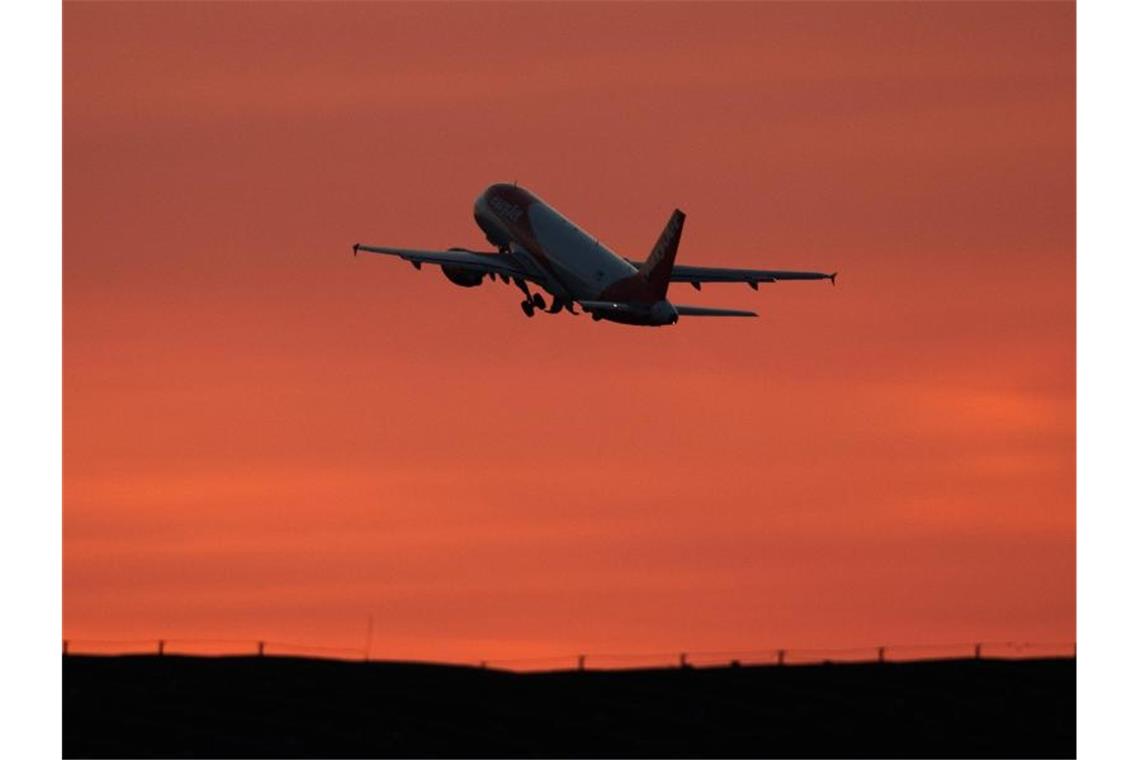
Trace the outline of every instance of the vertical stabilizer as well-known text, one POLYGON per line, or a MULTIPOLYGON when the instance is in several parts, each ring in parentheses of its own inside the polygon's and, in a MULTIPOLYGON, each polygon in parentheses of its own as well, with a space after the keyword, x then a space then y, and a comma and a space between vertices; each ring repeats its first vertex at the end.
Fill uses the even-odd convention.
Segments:
POLYGON ((685 215, 680 209, 674 211, 660 235, 650 255, 639 270, 649 284, 651 293, 657 300, 665 298, 682 232, 685 215))

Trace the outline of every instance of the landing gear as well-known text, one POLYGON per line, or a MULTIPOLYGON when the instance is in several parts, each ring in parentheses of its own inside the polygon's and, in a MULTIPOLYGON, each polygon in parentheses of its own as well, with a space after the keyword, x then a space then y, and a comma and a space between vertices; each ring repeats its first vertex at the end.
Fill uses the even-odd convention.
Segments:
POLYGON ((535 297, 530 292, 525 280, 518 278, 513 278, 513 282, 517 285, 524 294, 525 298, 520 305, 523 311, 529 319, 534 316, 535 310, 535 297))
MULTIPOLYGON (((573 300, 564 301, 560 296, 552 295, 548 310, 548 298, 541 293, 531 293, 526 280, 516 277, 511 277, 510 280, 521 290, 525 297, 520 305, 527 317, 532 317, 537 310, 552 314, 557 314, 564 310, 575 315, 579 313, 574 308, 573 300)), ((506 281, 506 275, 500 276, 506 281)))

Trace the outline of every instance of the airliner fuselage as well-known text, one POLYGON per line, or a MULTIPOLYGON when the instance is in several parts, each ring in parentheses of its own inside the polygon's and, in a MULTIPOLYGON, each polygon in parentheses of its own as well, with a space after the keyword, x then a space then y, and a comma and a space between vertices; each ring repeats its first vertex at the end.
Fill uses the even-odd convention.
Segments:
POLYGON ((513 253, 535 271, 549 273, 564 292, 552 294, 565 300, 624 300, 613 295, 614 287, 623 282, 635 283, 638 277, 637 269, 542 200, 523 188, 508 184, 493 184, 479 195, 474 204, 475 220, 490 242, 501 250, 513 253))

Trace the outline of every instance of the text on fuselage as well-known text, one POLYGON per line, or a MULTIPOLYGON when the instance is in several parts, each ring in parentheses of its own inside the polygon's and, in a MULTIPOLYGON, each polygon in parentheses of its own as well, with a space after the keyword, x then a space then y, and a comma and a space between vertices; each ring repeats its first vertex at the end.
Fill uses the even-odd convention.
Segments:
POLYGON ((497 195, 490 196, 490 204, 495 211, 512 222, 516 222, 522 214, 522 209, 497 195))

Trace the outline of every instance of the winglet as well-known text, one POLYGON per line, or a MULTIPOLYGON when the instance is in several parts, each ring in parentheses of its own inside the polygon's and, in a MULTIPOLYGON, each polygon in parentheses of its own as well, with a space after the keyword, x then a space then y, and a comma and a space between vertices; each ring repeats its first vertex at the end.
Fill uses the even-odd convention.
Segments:
POLYGON ((358 252, 360 245, 359 243, 355 243, 353 246, 353 253, 354 257, 358 255, 358 252))
POLYGON ((827 276, 833 286, 835 286, 836 282, 837 272, 833 272, 827 276))

